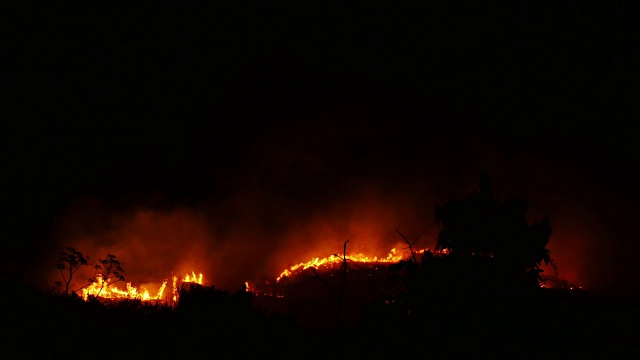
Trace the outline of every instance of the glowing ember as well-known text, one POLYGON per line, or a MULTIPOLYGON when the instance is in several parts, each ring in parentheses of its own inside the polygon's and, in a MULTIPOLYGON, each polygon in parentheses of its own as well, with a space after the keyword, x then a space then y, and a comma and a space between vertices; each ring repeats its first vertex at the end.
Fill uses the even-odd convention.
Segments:
POLYGON ((564 279, 562 279, 554 275, 543 275, 540 284, 541 288, 549 289, 564 290, 575 291, 584 290, 583 286, 576 285, 571 283, 564 279))

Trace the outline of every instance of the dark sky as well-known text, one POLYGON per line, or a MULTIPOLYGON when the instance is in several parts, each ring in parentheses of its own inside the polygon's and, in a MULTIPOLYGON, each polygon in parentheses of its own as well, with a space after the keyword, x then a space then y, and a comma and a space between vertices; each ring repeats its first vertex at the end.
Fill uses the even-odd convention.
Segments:
POLYGON ((173 263, 184 261, 206 268, 222 287, 252 276, 262 276, 307 258, 315 250, 335 252, 349 236, 355 245, 380 249, 399 241, 394 227, 415 235, 424 232, 424 246, 433 246, 433 207, 473 189, 481 173, 490 174, 500 195, 521 197, 531 205, 531 218, 549 215, 554 232, 550 246, 561 276, 590 288, 627 295, 638 291, 637 171, 640 149, 634 123, 639 119, 637 9, 577 2, 433 1, 332 4, 326 2, 150 1, 124 5, 2 5, 3 41, 0 80, 3 113, 2 164, 5 270, 31 280, 40 279, 61 248, 73 243, 97 259, 105 251, 117 251, 129 263, 129 274, 186 270, 173 263))

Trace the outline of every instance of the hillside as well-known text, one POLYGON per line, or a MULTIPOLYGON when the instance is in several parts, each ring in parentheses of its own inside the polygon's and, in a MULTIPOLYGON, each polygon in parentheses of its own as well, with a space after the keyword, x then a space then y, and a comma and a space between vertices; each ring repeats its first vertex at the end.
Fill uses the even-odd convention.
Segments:
POLYGON ((597 355, 625 358, 640 354, 640 335, 634 326, 640 318, 638 303, 600 298, 587 292, 540 288, 535 291, 496 292, 446 291, 417 295, 393 287, 394 281, 387 267, 349 270, 340 309, 340 322, 336 322, 337 299, 328 288, 341 283, 342 270, 334 269, 298 274, 281 285, 282 295, 274 297, 247 292, 228 293, 211 286, 193 286, 181 295, 179 304, 175 308, 136 301, 122 301, 109 304, 39 293, 17 284, 13 295, 5 298, 2 306, 7 334, 3 339, 3 358, 21 358, 26 356, 55 357, 72 354, 94 358, 185 357, 208 355, 215 357, 275 356, 279 358, 367 358, 383 356, 419 356, 436 358, 578 358, 597 355))

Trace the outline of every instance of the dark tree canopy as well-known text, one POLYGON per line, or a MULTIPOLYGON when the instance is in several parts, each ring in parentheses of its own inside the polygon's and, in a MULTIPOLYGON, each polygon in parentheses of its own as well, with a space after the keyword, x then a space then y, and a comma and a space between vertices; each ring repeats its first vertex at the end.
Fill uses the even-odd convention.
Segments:
POLYGON ((542 271, 540 267, 543 262, 547 264, 551 261, 550 252, 547 247, 552 231, 549 219, 545 217, 542 221, 529 224, 526 215, 528 204, 518 198, 512 198, 502 201, 495 198, 489 178, 482 178, 479 191, 472 193, 461 199, 452 200, 441 206, 435 208, 435 219, 440 227, 437 239, 437 249, 448 249, 451 257, 468 260, 475 263, 491 264, 491 268, 500 272, 502 278, 537 285, 542 271))
MULTIPOLYGON (((88 258, 84 254, 73 247, 67 247, 64 251, 59 254, 57 262, 54 266, 60 273, 64 281, 64 295, 70 295, 70 287, 74 274, 83 266, 88 265, 88 258)), ((59 288, 62 284, 62 282, 57 282, 59 288)))

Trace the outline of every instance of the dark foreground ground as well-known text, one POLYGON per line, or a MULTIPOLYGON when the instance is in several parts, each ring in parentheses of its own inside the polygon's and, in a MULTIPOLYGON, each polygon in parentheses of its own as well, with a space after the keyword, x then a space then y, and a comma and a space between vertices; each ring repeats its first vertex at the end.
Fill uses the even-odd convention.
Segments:
POLYGON ((143 305, 134 301, 109 305, 44 294, 14 284, 12 294, 3 297, 2 312, 3 330, 1 352, 3 359, 35 358, 145 358, 248 358, 269 356, 294 359, 313 358, 352 359, 390 358, 538 359, 637 358, 640 354, 640 307, 637 302, 601 298, 585 292, 567 292, 545 289, 528 293, 457 294, 435 295, 424 298, 396 297, 362 303, 363 296, 345 296, 339 314, 335 302, 328 297, 285 299, 261 298, 249 293, 229 293, 205 287, 184 296, 177 308, 143 305))

